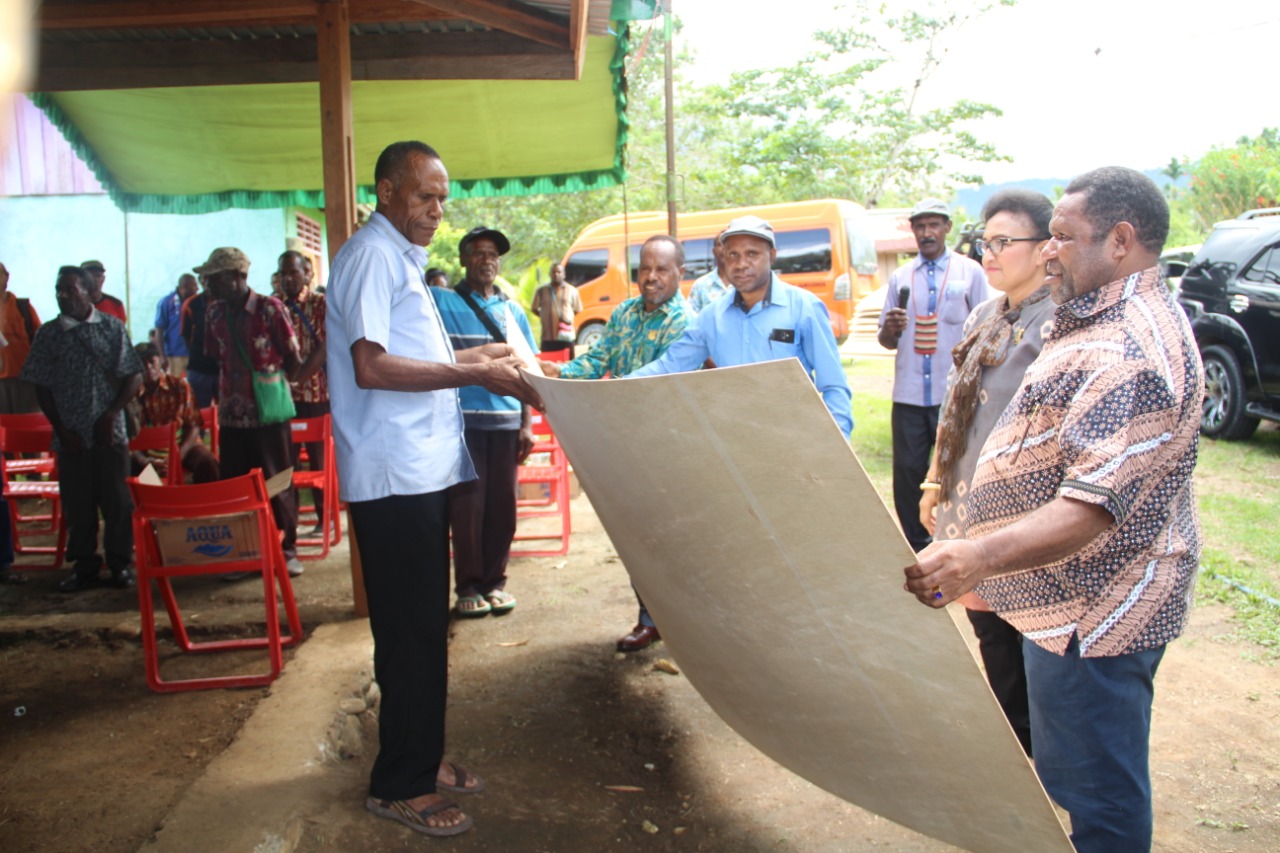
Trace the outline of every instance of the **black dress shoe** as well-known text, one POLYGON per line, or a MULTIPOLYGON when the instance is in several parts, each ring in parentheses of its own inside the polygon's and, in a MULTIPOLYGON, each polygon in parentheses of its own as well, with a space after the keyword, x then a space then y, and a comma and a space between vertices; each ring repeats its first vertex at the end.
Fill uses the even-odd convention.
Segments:
POLYGON ((133 571, 127 567, 118 571, 113 571, 109 583, 110 586, 118 589, 129 589, 135 587, 135 577, 133 571))
POLYGON ((77 592, 89 589, 98 584, 98 576, 96 572, 92 574, 84 573, 74 572, 70 575, 58 583, 58 590, 65 592, 77 592))
POLYGON ((617 651, 628 652, 640 651, 647 648, 662 638, 655 626, 637 625, 632 632, 617 641, 616 645, 617 651))

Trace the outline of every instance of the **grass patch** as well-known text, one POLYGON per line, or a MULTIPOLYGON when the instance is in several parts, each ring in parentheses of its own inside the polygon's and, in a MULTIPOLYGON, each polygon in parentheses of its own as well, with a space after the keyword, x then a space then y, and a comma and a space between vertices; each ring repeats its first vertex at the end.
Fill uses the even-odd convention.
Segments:
POLYGON ((1241 637, 1261 647, 1268 662, 1280 659, 1280 539, 1274 535, 1274 522, 1280 512, 1280 430, 1264 427, 1252 440, 1241 442, 1202 440, 1196 478, 1204 543, 1201 572, 1197 582, 1197 596, 1231 606, 1241 637))
POLYGON ((865 358, 845 368, 853 394, 853 406, 854 428, 851 439, 851 445, 871 480, 882 496, 892 505, 892 442, 890 418, 891 398, 888 393, 879 393, 868 388, 891 387, 894 361, 890 358, 865 358))
MULTIPOLYGON (((1280 517, 1280 429, 1265 424, 1253 438, 1244 442, 1201 441, 1196 478, 1204 547, 1196 600, 1221 602, 1232 608, 1240 637, 1262 648, 1265 660, 1280 661, 1280 536, 1274 535, 1276 519, 1280 517)), ((893 358, 863 358, 845 368, 853 393, 854 431, 850 442, 880 495, 892 506, 892 445, 890 421, 893 358)))

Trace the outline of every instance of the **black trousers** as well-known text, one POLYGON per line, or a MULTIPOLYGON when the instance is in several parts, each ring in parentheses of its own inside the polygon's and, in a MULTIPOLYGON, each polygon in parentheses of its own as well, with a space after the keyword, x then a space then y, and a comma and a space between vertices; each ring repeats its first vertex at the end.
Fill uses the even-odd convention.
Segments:
POLYGON ((465 441, 478 478, 449 488, 449 514, 454 556, 455 588, 459 597, 487 593, 504 588, 509 557, 517 522, 517 472, 519 448, 519 430, 487 430, 465 429, 465 441))
MULTIPOLYGON (((219 452, 221 476, 226 479, 244 475, 254 468, 261 468, 264 479, 268 479, 293 465, 293 453, 289 422, 251 428, 219 427, 219 452)), ((297 524, 297 504, 293 488, 287 488, 271 499, 273 517, 282 535, 282 549, 286 557, 296 556, 297 524)))
POLYGON ((1027 683, 1020 632, 994 612, 966 609, 966 614, 979 641, 980 652, 991 688, 1027 755, 1032 755, 1030 716, 1027 683))
MULTIPOLYGON (((302 447, 306 449, 309 461, 308 466, 310 471, 320 471, 324 469, 324 448, 322 442, 308 442, 300 444, 291 444, 293 464, 296 470, 302 447)), ((295 401, 296 418, 316 418, 330 413, 330 401, 316 402, 295 401)), ((320 489, 312 489, 312 496, 318 519, 320 517, 324 499, 324 491, 320 489)), ((295 501, 301 506, 301 502, 295 491, 295 501)))
POLYGON ((128 448, 122 445, 96 445, 79 452, 59 452, 58 457, 59 491, 68 528, 66 559, 73 564, 77 575, 97 575, 103 562, 97 553, 99 509, 103 520, 103 543, 107 566, 114 575, 129 567, 133 557, 132 500, 125 481, 130 469, 128 448))
POLYGON ((447 678, 447 642, 449 618, 449 556, 447 491, 349 503, 349 511, 359 548, 375 646, 374 657, 375 677, 380 687, 379 752, 372 769, 369 793, 376 798, 403 801, 436 791, 436 777, 444 749, 447 678))
POLYGON ((922 494, 919 485, 927 475, 938 424, 939 406, 923 407, 894 402, 892 406, 891 417, 893 452, 893 485, 895 509, 905 536, 913 549, 918 552, 928 545, 932 540, 927 530, 919 521, 919 502, 922 494))

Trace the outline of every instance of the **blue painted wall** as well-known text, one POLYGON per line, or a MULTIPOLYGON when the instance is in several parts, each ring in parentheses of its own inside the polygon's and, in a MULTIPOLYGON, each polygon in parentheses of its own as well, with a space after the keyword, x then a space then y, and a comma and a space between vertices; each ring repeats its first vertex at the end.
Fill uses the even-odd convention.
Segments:
POLYGON ((286 210, 233 210, 190 216, 122 213, 105 195, 76 196, 33 196, 0 198, 0 259, 11 272, 10 291, 31 299, 43 321, 58 315, 54 290, 57 267, 90 259, 102 260, 107 272, 104 290, 126 302, 131 339, 146 341, 159 299, 174 288, 180 275, 206 259, 214 247, 235 246, 246 252, 252 263, 248 282, 256 292, 270 293, 270 276, 276 267, 276 258, 286 247, 286 210))

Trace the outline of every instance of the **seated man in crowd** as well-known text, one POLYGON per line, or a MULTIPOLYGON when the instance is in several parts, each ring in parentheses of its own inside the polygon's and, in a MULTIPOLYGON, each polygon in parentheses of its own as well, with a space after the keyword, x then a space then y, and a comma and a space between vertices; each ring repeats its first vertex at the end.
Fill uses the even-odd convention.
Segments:
MULTIPOLYGON (((165 371, 161 354, 155 345, 148 343, 135 346, 143 366, 143 382, 139 397, 141 427, 162 426, 177 422, 179 426, 179 454, 183 470, 190 474, 194 483, 207 483, 220 479, 219 462, 203 442, 203 423, 191 388, 185 379, 173 376, 165 371)), ((148 464, 153 464, 162 476, 172 460, 162 457, 158 458, 141 451, 132 451, 132 469, 136 475, 148 464)))

